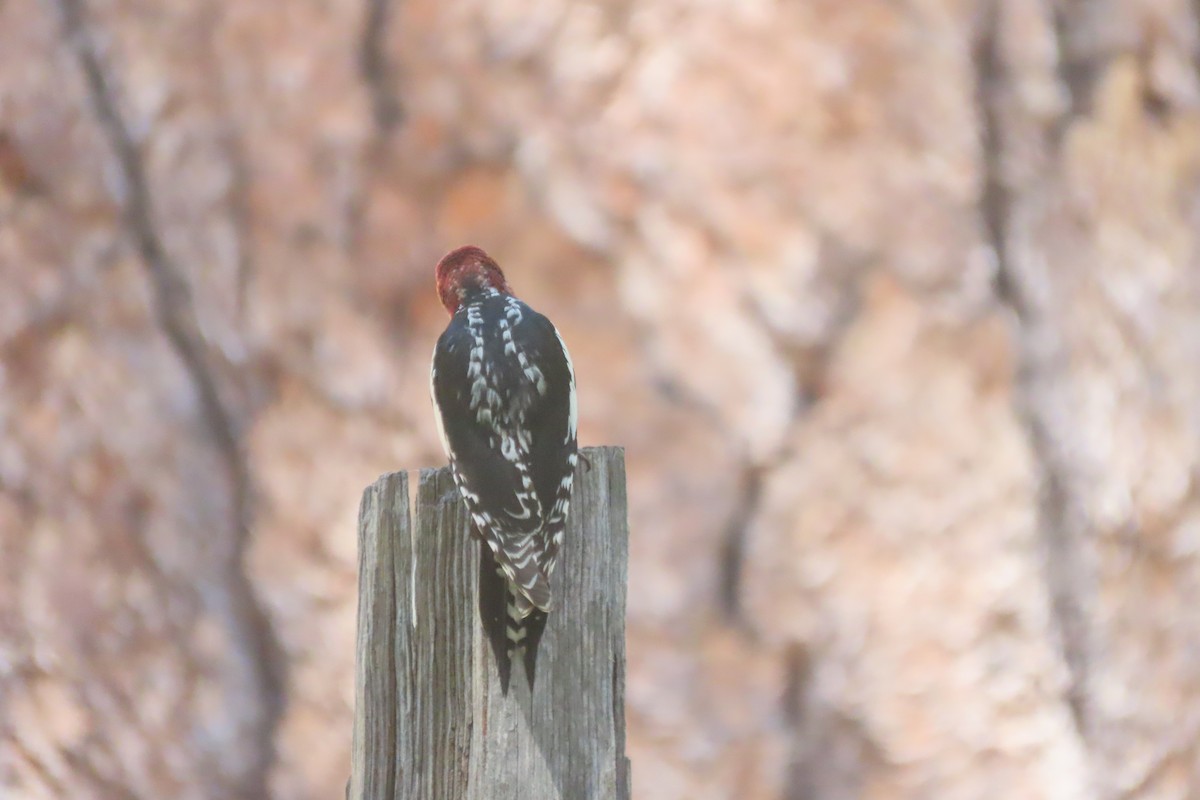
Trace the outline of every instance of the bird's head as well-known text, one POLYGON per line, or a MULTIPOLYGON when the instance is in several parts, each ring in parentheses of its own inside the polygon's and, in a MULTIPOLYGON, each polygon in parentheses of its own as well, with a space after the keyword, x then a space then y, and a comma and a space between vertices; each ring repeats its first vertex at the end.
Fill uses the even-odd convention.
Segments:
POLYGON ((467 294, 474 291, 492 288, 504 293, 512 292, 498 264, 481 248, 471 245, 467 245, 452 250, 439 261, 436 268, 436 285, 439 298, 449 314, 453 315, 462 304, 467 294))

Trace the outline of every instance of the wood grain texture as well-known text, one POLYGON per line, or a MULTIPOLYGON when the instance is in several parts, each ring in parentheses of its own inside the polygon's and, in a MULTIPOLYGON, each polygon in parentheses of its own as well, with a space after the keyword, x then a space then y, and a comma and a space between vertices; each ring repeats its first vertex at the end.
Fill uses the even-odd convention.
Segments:
POLYGON ((392 473, 383 476, 364 492, 359 513, 359 589, 354 718, 351 779, 346 793, 349 798, 388 798, 394 797, 394 774, 391 758, 396 751, 399 712, 397 686, 397 659, 408 647, 407 630, 396 626, 397 586, 396 563, 411 558, 408 482, 406 473, 392 473))
POLYGON ((538 657, 537 681, 531 694, 521 666, 515 665, 509 695, 502 695, 497 667, 478 614, 478 544, 470 535, 467 518, 448 468, 421 471, 411 536, 397 511, 407 504, 406 485, 387 475, 366 491, 360 530, 360 612, 358 685, 351 799, 416 798, 423 800, 629 800, 630 784, 624 738, 624 623, 628 533, 623 449, 588 448, 576 478, 571 518, 552 586, 555 600, 538 657), (395 623, 381 626, 376 612, 391 608, 395 623))

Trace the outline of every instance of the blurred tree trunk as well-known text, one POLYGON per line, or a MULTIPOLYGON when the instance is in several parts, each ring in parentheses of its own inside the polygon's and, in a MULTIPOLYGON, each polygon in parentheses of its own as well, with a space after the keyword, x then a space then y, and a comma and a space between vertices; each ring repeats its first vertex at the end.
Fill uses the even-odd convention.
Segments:
POLYGON ((5 0, 0 6, 0 793, 7 797, 330 797, 342 791, 349 765, 355 609, 355 503, 378 473, 441 461, 426 394, 428 352, 444 321, 429 286, 432 263, 448 247, 471 240, 495 253, 524 298, 559 321, 577 362, 584 442, 627 445, 631 518, 627 719, 636 798, 1187 798, 1200 796, 1200 257, 1200 9, 1185 0, 872 0, 769 3, 367 0, 280 4, 272 0, 5 0))

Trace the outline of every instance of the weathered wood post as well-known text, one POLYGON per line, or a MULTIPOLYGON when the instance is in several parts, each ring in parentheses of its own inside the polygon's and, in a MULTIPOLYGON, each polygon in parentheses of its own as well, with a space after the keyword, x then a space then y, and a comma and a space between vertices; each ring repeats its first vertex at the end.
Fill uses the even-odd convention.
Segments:
POLYGON ((520 667, 515 666, 508 696, 502 694, 494 657, 480 621, 477 601, 479 552, 448 469, 422 470, 410 524, 407 474, 385 474, 363 494, 359 525, 359 594, 355 716, 350 800, 629 800, 629 764, 624 753, 624 621, 628 535, 624 459, 621 447, 586 448, 576 478, 569 526, 552 584, 556 600, 539 651, 536 681, 531 695, 520 667))

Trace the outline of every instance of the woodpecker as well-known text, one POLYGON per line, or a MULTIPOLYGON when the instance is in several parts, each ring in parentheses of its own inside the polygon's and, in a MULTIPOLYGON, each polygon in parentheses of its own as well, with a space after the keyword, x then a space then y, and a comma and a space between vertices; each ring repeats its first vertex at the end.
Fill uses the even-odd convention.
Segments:
POLYGON ((566 345, 554 325, 515 296, 498 264, 479 247, 465 245, 446 254, 436 266, 436 291, 451 320, 434 347, 430 378, 432 399, 439 432, 458 489, 481 543, 480 610, 497 658, 503 691, 507 693, 513 657, 523 650, 527 680, 532 688, 537 648, 553 599, 549 582, 563 538, 577 459, 577 404, 574 370, 566 345))

